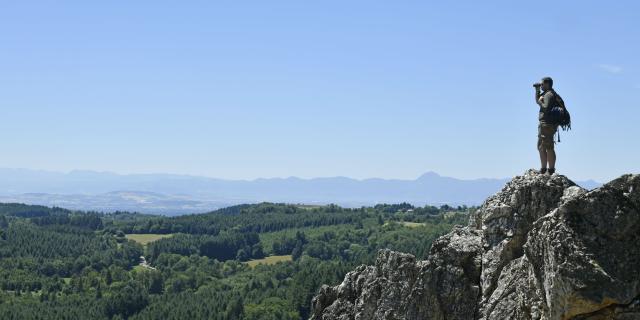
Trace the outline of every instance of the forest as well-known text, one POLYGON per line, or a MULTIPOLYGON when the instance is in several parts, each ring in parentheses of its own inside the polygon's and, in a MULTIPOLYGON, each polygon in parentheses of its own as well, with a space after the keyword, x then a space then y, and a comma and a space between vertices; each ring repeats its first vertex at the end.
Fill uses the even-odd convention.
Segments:
POLYGON ((312 297, 323 284, 338 284, 348 271, 361 264, 372 264, 378 249, 386 248, 411 253, 422 259, 427 255, 433 240, 450 230, 455 224, 466 224, 469 212, 476 208, 441 206, 415 207, 409 204, 380 204, 372 207, 346 208, 335 205, 312 206, 277 203, 261 203, 232 206, 207 213, 171 217, 125 212, 90 212, 16 204, 0 204, 0 319, 305 319, 309 316, 312 297), (148 235, 153 240, 146 243, 133 240, 135 235, 148 235), (278 258, 275 263, 261 263, 270 258, 278 258))

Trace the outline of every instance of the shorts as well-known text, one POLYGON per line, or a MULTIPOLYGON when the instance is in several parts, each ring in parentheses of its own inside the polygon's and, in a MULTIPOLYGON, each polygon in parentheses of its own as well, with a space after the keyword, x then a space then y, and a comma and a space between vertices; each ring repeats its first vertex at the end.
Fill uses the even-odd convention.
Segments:
POLYGON ((554 150, 554 136, 557 130, 558 125, 553 125, 545 123, 540 123, 538 127, 538 137, 537 148, 540 149, 550 150, 554 150))

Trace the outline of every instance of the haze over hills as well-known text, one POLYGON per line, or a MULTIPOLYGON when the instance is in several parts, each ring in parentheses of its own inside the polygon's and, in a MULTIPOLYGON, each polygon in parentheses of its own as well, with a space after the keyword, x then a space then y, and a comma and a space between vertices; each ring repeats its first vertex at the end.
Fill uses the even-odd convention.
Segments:
MULTIPOLYGON (((133 174, 125 175, 107 172, 83 171, 72 171, 68 173, 22 169, 0 169, 0 202, 16 202, 88 210, 110 211, 123 210, 175 215, 179 214, 204 212, 235 204, 260 202, 264 201, 315 204, 333 203, 347 207, 356 207, 381 203, 394 203, 407 202, 417 206, 430 205, 478 205, 488 196, 500 190, 509 179, 481 179, 465 180, 442 176, 434 172, 428 172, 413 180, 371 178, 360 180, 344 177, 331 177, 304 179, 294 177, 247 180, 228 180, 197 176, 166 174, 133 174)), ((585 188, 590 189, 600 186, 598 182, 590 180, 578 183, 585 188)))

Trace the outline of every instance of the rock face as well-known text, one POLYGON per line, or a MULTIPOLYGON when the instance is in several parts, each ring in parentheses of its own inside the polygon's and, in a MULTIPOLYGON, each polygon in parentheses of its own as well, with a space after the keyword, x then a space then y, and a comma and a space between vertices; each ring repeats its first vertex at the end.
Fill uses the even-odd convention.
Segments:
POLYGON ((310 320, 421 319, 448 319, 491 320, 506 319, 553 320, 557 319, 592 320, 616 319, 621 320, 640 319, 640 175, 625 175, 595 190, 584 190, 562 175, 542 175, 531 170, 509 182, 500 192, 489 198, 470 218, 468 226, 455 228, 448 234, 435 241, 426 260, 417 262, 413 255, 380 249, 374 266, 360 266, 347 274, 340 285, 333 287, 324 284, 312 301, 313 313, 310 320))

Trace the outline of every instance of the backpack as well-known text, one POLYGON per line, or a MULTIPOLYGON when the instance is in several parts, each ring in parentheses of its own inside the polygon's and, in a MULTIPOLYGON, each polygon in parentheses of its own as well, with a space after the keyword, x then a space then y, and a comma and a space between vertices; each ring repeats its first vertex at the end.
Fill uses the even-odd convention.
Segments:
MULTIPOLYGON (((555 106, 548 111, 547 117, 549 121, 553 124, 561 127, 563 131, 571 130, 571 118, 570 114, 566 108, 565 104, 562 98, 554 91, 554 94, 556 102, 555 106)), ((558 130, 558 142, 560 142, 560 134, 558 130)))

